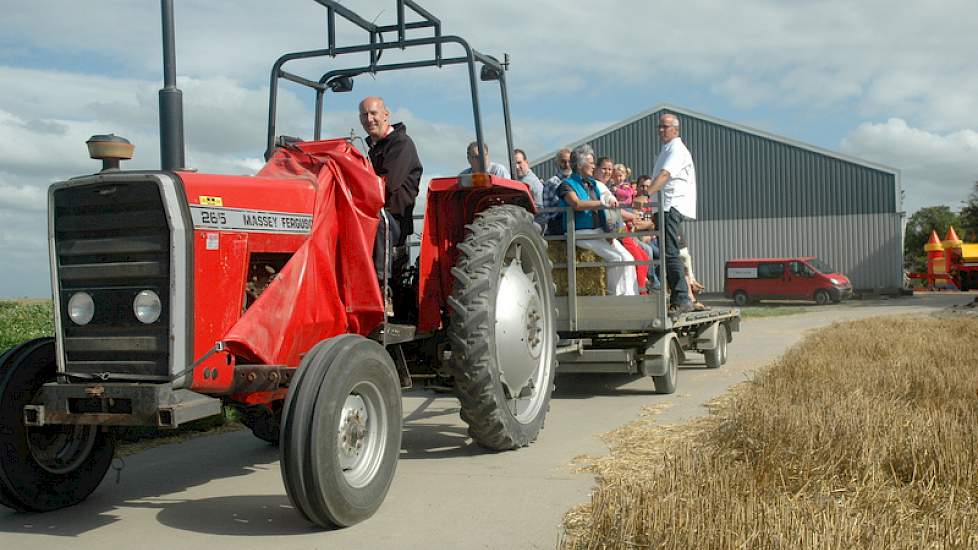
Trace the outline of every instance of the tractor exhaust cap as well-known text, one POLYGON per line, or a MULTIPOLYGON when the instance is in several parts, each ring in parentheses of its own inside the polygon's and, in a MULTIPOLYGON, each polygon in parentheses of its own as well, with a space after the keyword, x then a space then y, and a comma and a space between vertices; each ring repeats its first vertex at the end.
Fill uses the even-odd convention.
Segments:
POLYGON ((120 160, 128 160, 132 158, 134 150, 134 146, 128 139, 112 134, 92 135, 86 142, 91 159, 102 160, 102 172, 113 170, 120 170, 120 160))

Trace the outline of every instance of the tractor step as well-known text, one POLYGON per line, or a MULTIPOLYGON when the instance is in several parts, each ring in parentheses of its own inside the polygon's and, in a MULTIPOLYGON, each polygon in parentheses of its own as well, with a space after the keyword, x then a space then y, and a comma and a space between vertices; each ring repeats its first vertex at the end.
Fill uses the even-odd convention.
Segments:
POLYGON ((383 329, 383 343, 388 346, 408 342, 415 339, 416 331, 416 325, 386 323, 383 329))

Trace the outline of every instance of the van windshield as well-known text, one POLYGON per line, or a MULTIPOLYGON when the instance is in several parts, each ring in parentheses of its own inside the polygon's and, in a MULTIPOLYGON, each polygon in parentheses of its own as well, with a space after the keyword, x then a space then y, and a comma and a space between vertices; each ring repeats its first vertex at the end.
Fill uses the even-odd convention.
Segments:
POLYGON ((811 267, 823 274, 829 274, 836 273, 836 270, 818 258, 815 258, 808 261, 811 267))

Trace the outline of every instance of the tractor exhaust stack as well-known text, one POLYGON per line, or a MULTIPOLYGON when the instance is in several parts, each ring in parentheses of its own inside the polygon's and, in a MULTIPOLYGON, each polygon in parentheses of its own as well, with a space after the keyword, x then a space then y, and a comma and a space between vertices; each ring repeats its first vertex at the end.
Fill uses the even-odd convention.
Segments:
POLYGON ((161 0, 162 20, 164 86, 159 92, 160 138, 161 164, 161 170, 179 170, 185 168, 182 96, 182 92, 177 88, 176 81, 175 40, 174 30, 173 0, 161 0))

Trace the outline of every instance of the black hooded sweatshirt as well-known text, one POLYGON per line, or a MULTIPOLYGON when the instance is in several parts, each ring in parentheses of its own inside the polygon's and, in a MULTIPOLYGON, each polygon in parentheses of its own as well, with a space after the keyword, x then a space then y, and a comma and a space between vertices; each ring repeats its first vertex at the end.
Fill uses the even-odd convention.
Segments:
POLYGON ((408 235, 413 234, 413 211, 423 170, 415 145, 406 132, 406 126, 402 123, 392 124, 393 132, 376 142, 369 136, 366 141, 369 147, 369 157, 377 175, 385 178, 386 182, 385 203, 386 209, 397 221, 401 230, 398 245, 403 245, 408 235))

